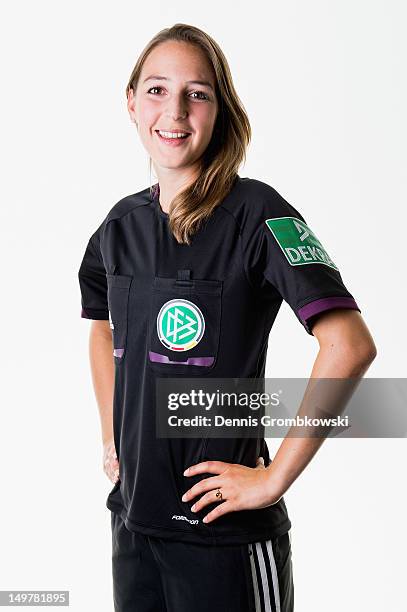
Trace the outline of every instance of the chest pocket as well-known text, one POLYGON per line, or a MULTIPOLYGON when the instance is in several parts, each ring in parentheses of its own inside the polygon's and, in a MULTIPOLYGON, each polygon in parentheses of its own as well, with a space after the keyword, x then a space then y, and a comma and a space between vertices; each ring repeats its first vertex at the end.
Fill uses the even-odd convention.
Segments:
POLYGON ((148 361, 151 368, 158 373, 174 375, 204 375, 214 368, 217 359, 221 325, 222 303, 222 280, 191 279, 191 270, 179 270, 176 278, 155 277, 153 285, 148 336, 148 361))
POLYGON ((132 280, 131 276, 126 275, 106 274, 108 291, 107 294, 109 313, 109 321, 112 332, 113 342, 113 354, 115 363, 119 366, 122 362, 126 351, 127 338, 128 316, 128 307, 130 288, 132 280))

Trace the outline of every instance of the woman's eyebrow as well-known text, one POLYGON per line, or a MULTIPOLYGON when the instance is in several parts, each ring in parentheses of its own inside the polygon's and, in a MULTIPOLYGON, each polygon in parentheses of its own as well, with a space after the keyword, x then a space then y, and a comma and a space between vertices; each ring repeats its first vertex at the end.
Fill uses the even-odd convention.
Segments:
MULTIPOLYGON (((213 87, 210 82, 206 81, 196 80, 186 81, 187 84, 196 84, 200 85, 205 86, 213 90, 213 87)), ((144 79, 143 83, 144 83, 149 80, 161 80, 170 81, 172 80, 166 77, 155 75, 150 75, 150 76, 144 79)))

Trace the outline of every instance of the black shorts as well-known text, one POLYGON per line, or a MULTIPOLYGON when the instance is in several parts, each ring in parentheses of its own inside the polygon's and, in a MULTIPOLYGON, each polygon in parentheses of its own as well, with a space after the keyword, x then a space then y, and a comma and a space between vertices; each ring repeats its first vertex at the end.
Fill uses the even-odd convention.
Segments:
POLYGON ((111 512, 113 589, 115 612, 206 612, 210 611, 229 612, 292 612, 294 608, 294 593, 291 551, 291 532, 269 540, 248 544, 207 546, 188 542, 177 542, 129 531, 118 514, 111 512))

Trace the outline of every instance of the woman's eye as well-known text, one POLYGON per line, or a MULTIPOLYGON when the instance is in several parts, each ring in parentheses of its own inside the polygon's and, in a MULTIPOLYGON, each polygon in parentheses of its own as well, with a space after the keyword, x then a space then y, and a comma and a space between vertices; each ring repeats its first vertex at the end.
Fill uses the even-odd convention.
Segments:
POLYGON ((147 93, 148 93, 152 92, 150 91, 154 89, 157 90, 161 90, 162 88, 158 86, 153 86, 155 87, 150 88, 147 93))
POLYGON ((203 98, 198 98, 200 99, 204 99, 208 100, 209 99, 208 95, 201 91, 195 91, 190 95, 194 94, 198 94, 203 96, 203 98))
MULTIPOLYGON (((195 95, 199 96, 199 97, 195 99, 203 100, 209 100, 209 96, 203 92, 201 91, 194 91, 189 95, 193 96, 195 95)), ((155 95, 155 91, 154 93, 153 90, 160 91, 162 91, 162 87, 158 86, 154 86, 149 89, 147 93, 151 93, 151 94, 155 95)))

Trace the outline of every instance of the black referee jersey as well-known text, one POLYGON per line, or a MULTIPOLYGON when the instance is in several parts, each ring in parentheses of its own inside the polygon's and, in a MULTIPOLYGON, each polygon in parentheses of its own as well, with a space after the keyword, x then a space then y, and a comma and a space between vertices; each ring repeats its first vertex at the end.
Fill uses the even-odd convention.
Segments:
POLYGON ((312 323, 320 313, 335 308, 360 309, 344 284, 337 267, 299 212, 272 187, 261 181, 237 176, 231 190, 193 237, 191 245, 178 244, 169 229, 169 216, 161 208, 157 191, 151 197, 149 187, 116 203, 90 238, 79 271, 83 318, 111 321, 115 375, 113 418, 114 438, 119 464, 119 479, 107 497, 106 506, 120 516, 129 530, 172 540, 211 544, 243 544, 272 538, 287 532, 291 526, 284 499, 266 508, 228 513, 206 525, 201 519, 218 504, 210 504, 195 514, 189 510, 193 502, 181 502, 182 494, 207 475, 183 477, 184 470, 193 464, 212 459, 255 467, 258 456, 263 456, 267 467, 271 461, 265 439, 157 439, 155 432, 155 382, 157 377, 195 376, 253 378, 264 377, 269 334, 283 300, 287 302, 306 331, 312 335, 312 323))

